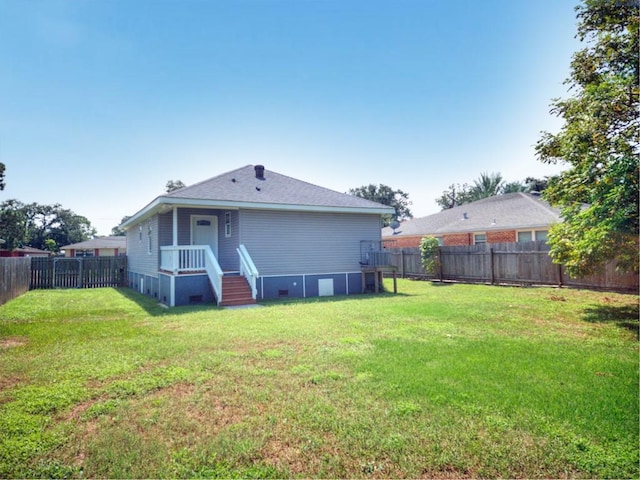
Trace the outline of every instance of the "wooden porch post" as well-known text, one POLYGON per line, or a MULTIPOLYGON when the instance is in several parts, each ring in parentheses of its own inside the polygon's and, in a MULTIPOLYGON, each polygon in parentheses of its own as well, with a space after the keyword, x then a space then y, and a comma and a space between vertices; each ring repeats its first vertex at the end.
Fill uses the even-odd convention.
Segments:
POLYGON ((173 217, 172 228, 173 226, 172 233, 172 242, 173 246, 177 246, 178 244, 178 211, 176 206, 173 206, 173 217))

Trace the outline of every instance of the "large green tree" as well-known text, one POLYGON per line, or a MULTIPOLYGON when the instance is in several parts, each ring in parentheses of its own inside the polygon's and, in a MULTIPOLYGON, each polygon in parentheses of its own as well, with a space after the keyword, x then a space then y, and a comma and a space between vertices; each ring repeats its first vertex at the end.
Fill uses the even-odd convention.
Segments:
POLYGON ((6 242, 1 247, 9 250, 13 250, 26 244, 27 240, 27 223, 24 211, 25 205, 21 202, 14 199, 4 201, 0 206, 0 238, 6 242))
POLYGON ((395 215, 383 215, 383 226, 388 226, 393 220, 401 221, 405 219, 414 218, 409 208, 411 204, 408 194, 399 189, 395 190, 388 186, 383 184, 377 185, 370 184, 369 185, 351 189, 347 193, 395 208, 395 215))
POLYGON ((71 210, 62 208, 60 204, 48 205, 42 205, 37 203, 25 204, 12 198, 0 204, 0 237, 6 241, 5 247, 11 250, 21 246, 29 246, 42 249, 52 249, 51 241, 55 242, 56 249, 67 244, 76 243, 91 238, 96 232, 87 218, 76 214, 71 210))
POLYGON ((448 189, 442 192, 441 196, 434 201, 444 210, 475 201, 494 196, 504 194, 518 192, 541 191, 533 187, 542 184, 543 180, 536 179, 529 177, 523 182, 519 181, 505 182, 501 173, 490 173, 482 172, 472 185, 466 184, 451 184, 448 189), (539 183, 529 183, 531 182, 541 182, 539 183))
POLYGON ((121 229, 120 226, 121 225, 130 218, 132 217, 128 216, 124 216, 118 225, 113 227, 111 233, 112 236, 124 236, 126 235, 126 231, 121 229))
POLYGON ((440 206, 442 210, 450 209, 463 204, 468 203, 471 201, 468 184, 451 184, 448 189, 442 192, 441 196, 436 199, 436 203, 440 206))
POLYGON ((551 182, 543 194, 551 203, 562 207, 563 222, 551 228, 548 236, 554 261, 564 264, 572 276, 596 273, 607 260, 616 258, 621 269, 627 271, 638 270, 638 240, 639 118, 639 9, 637 0, 587 0, 576 8, 578 21, 577 38, 586 45, 573 56, 570 76, 566 81, 572 94, 569 98, 553 100, 551 112, 564 120, 564 126, 555 134, 544 132, 536 146, 538 158, 545 163, 560 164, 568 167, 551 182))
POLYGON ((0 191, 4 190, 6 184, 5 183, 5 172, 6 168, 4 163, 0 162, 0 191))

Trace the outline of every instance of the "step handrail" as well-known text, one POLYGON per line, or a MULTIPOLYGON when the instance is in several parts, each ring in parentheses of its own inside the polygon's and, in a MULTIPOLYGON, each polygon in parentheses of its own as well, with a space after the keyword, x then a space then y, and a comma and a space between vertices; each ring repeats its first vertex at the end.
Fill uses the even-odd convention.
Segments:
POLYGON ((249 253, 244 245, 240 244, 237 250, 240 260, 240 274, 244 276, 251 287, 252 297, 255 301, 257 297, 257 280, 259 276, 259 273, 249 253))
POLYGON ((205 269, 210 280, 213 289, 219 305, 222 301, 223 296, 222 283, 223 272, 210 246, 206 245, 204 248, 205 258, 205 269))

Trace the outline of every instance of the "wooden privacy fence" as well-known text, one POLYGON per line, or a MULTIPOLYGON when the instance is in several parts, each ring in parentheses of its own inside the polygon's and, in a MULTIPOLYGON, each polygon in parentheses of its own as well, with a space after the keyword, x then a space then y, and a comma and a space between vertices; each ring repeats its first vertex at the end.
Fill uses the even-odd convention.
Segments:
POLYGON ((402 277, 421 277, 441 280, 473 283, 551 285, 603 289, 616 291, 637 292, 639 287, 638 274, 622 274, 615 271, 616 262, 609 262, 601 274, 580 278, 573 278, 568 275, 563 266, 553 263, 549 254, 549 247, 544 241, 535 242, 482 244, 467 246, 440 246, 440 270, 434 274, 428 274, 422 267, 419 248, 390 249, 392 263, 402 277))
POLYGON ((0 258, 0 306, 8 301, 21 295, 29 290, 31 271, 31 258, 27 257, 9 257, 5 258, 0 258))
POLYGON ((126 286, 126 256, 116 257, 51 258, 32 258, 30 289, 67 288, 83 288, 116 287, 126 286))

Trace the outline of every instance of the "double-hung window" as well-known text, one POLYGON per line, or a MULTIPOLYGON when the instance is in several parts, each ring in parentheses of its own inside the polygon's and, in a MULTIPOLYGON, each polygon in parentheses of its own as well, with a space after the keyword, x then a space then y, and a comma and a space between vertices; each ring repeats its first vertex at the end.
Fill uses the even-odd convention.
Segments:
POLYGON ((475 233, 473 237, 474 243, 474 245, 483 244, 485 244, 487 241, 486 234, 484 233, 475 233))
POLYGON ((225 212, 225 222, 224 226, 225 232, 225 237, 231 237, 231 212, 225 212))

